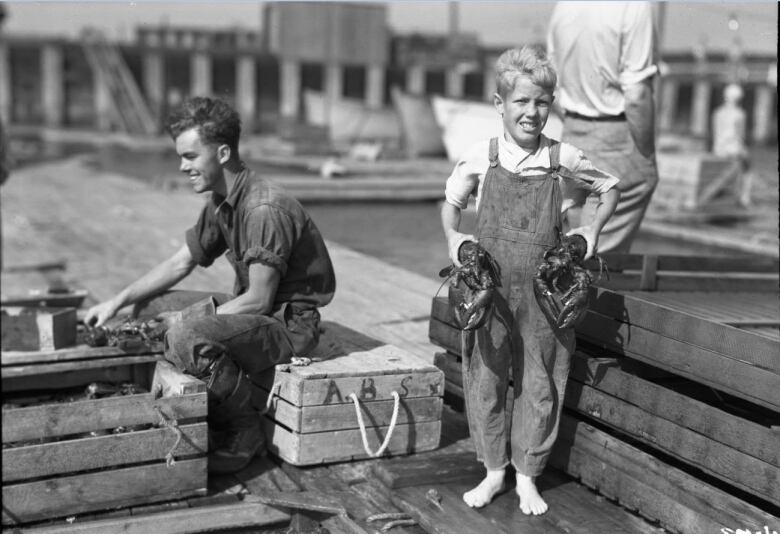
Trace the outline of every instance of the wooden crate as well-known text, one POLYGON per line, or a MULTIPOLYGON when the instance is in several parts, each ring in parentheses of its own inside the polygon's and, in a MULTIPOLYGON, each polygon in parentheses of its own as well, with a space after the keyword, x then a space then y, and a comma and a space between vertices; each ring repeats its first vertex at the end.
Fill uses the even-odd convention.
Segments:
MULTIPOLYGON (((693 210, 705 206, 724 190, 736 193, 737 174, 741 172, 738 162, 733 159, 715 156, 709 153, 694 154, 686 153, 674 154, 664 153, 657 156, 659 182, 653 197, 653 203, 668 209, 686 209, 693 210)), ((736 194, 732 197, 736 200, 736 194)))
POLYGON ((77 316, 75 308, 46 308, 11 306, 2 306, 2 350, 19 350, 26 351, 55 350, 76 344, 76 331, 77 316))
POLYGON ((3 524, 18 524, 97 511, 205 494, 207 483, 206 460, 207 446, 207 405, 205 383, 179 372, 168 363, 149 356, 130 357, 76 362, 84 367, 81 371, 71 362, 63 362, 72 368, 68 371, 56 368, 64 363, 3 366, 2 457, 3 524), (34 403, 48 396, 74 393, 83 399, 86 386, 94 382, 134 382, 150 392, 64 402, 34 403), (136 431, 118 431, 135 427, 136 431))
POLYGON ((265 421, 265 427, 271 453, 294 465, 307 465, 370 457, 365 450, 355 405, 350 396, 353 392, 358 399, 370 452, 376 452, 387 436, 394 410, 398 413, 385 453, 392 455, 432 450, 438 447, 441 433, 441 417, 444 376, 439 369, 394 346, 381 344, 349 330, 341 327, 324 334, 321 344, 333 344, 336 336, 341 349, 335 355, 307 366, 280 365, 264 374, 262 381, 264 401, 269 393, 273 395, 265 421), (392 392, 397 393, 397 402, 392 392))

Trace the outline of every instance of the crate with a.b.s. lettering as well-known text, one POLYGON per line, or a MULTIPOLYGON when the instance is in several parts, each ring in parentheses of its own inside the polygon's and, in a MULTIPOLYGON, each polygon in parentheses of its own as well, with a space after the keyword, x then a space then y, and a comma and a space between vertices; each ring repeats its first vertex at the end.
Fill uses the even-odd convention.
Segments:
POLYGON ((444 383, 443 373, 436 367, 397 347, 382 343, 332 323, 324 327, 319 349, 306 365, 280 364, 264 373, 261 383, 266 407, 265 426, 269 452, 294 465, 307 465, 383 456, 407 454, 435 449, 439 446, 444 383))

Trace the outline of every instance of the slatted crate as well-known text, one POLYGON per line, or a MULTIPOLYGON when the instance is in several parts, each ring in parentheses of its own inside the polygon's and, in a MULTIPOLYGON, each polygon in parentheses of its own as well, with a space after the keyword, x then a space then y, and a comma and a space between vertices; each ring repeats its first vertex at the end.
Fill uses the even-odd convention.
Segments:
POLYGON ((279 365, 265 373, 262 381, 263 397, 270 408, 264 421, 270 451, 292 465, 309 465, 370 457, 364 446, 361 422, 365 431, 366 444, 371 452, 377 452, 389 434, 385 454, 395 455, 432 450, 439 447, 444 376, 439 369, 392 345, 386 345, 336 324, 329 324, 319 345, 335 348, 321 360, 306 366, 279 365), (360 410, 360 419, 357 414, 354 400, 349 397, 354 393, 360 410), (391 428, 394 412, 396 416, 395 426, 391 428), (273 397, 267 402, 269 393, 273 397))
MULTIPOLYGON (((207 445, 207 407, 205 383, 179 372, 168 363, 148 355, 73 361, 3 366, 2 459, 3 524, 21 524, 86 513, 205 494, 207 485, 206 461, 207 445), (83 394, 87 386, 96 383, 136 383, 148 392, 89 399, 83 394), (72 393, 82 400, 62 399, 72 393), (60 402, 38 401, 56 396, 60 402)), ((94 356, 99 349, 85 349, 94 356)))
POLYGON ((736 178, 741 172, 740 163, 732 158, 719 157, 707 152, 688 153, 662 153, 657 159, 660 179, 652 201, 669 209, 686 209, 693 210, 705 206, 722 192, 731 190, 731 197, 736 200, 738 193, 735 188, 736 178))
MULTIPOLYGON (((707 291, 707 276, 697 274, 716 267, 718 262, 702 258, 635 257, 625 256, 608 260, 612 264, 639 268, 623 270, 619 284, 628 285, 633 276, 633 291, 593 288, 593 303, 584 322, 577 327, 578 349, 572 361, 559 440, 549 464, 564 470, 605 495, 656 521, 672 532, 702 534, 723 529, 761 531, 765 526, 777 530, 780 525, 780 458, 777 447, 780 418, 778 391, 780 339, 772 333, 780 319, 776 281, 774 291, 722 292, 722 278, 741 278, 733 272, 726 272, 713 281, 713 291, 707 291), (695 278, 694 291, 638 291, 643 271, 646 280, 666 277, 695 278), (687 273, 683 266, 698 268, 687 273)), ((447 351, 436 355, 435 364, 445 372, 447 395, 462 400, 461 335, 445 297, 433 300, 429 338, 447 351)), ((769 269, 759 261, 741 276, 742 284, 765 284, 768 277, 753 276, 769 269)), ((720 269, 734 265, 725 260, 720 269)))

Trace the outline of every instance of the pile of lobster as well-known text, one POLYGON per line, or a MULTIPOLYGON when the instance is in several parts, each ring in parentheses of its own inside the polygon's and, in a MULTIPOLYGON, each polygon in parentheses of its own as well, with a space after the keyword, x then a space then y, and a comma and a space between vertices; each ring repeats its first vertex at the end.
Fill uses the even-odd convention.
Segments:
POLYGON ((156 320, 144 321, 132 319, 127 319, 115 327, 107 326, 97 326, 85 325, 84 342, 92 347, 109 346, 114 346, 126 351, 135 351, 143 349, 154 351, 163 340, 165 330, 161 322, 156 320))

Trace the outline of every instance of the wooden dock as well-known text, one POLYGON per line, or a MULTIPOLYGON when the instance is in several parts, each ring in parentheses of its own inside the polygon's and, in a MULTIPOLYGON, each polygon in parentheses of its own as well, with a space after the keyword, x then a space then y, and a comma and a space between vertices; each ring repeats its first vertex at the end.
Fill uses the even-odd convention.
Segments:
MULTIPOLYGON (((699 483, 659 464, 651 455, 626 445, 598 428, 584 428, 568 415, 559 445, 563 450, 538 482, 552 509, 544 517, 524 517, 511 490, 501 495, 489 506, 476 512, 466 507, 459 496, 482 477, 462 412, 444 405, 441 447, 435 451, 388 459, 355 461, 314 467, 296 467, 271 458, 258 459, 236 476, 210 477, 208 495, 76 517, 72 524, 61 520, 24 527, 23 532, 148 532, 152 523, 159 532, 233 531, 252 526, 279 532, 291 525, 303 531, 319 524, 335 532, 377 532, 383 523, 368 520, 382 512, 407 513, 417 524, 391 530, 413 534, 490 532, 535 533, 662 533, 659 518, 668 526, 670 517, 693 524, 703 534, 734 516, 752 522, 771 516, 736 503, 726 492, 707 492, 712 504, 704 508, 692 493, 699 483), (441 508, 425 498, 428 490, 436 490, 441 498, 441 508), (706 518, 706 510, 721 509, 714 517, 706 518)), ((162 193, 148 184, 114 173, 98 171, 81 156, 19 169, 2 189, 3 249, 2 295, 23 294, 30 288, 44 289, 53 282, 90 290, 86 305, 106 298, 177 249, 204 200, 186 189, 173 189, 162 193)), ((389 265, 374 258, 328 242, 339 284, 334 302, 322 310, 323 320, 339 323, 383 343, 393 345, 432 364, 441 351, 442 339, 430 334, 431 300, 440 285, 434 280, 389 265)), ((776 463, 765 431, 750 423, 743 427, 760 441, 738 446, 740 434, 728 433, 736 452, 709 448, 711 455, 699 460, 701 468, 751 487, 765 475, 739 468, 753 466, 739 455, 758 455, 776 463), (718 466, 721 461, 730 463, 725 471, 718 466)), ((572 387, 585 404, 568 406, 570 413, 611 402, 605 395, 626 379, 622 370, 604 361, 599 384, 590 383, 586 364, 573 366, 572 387)), ((763 377, 777 363, 759 349, 745 350, 748 363, 728 360, 737 375, 710 371, 715 384, 730 384, 735 393, 750 396, 750 388, 741 387, 757 372, 761 373, 761 398, 776 399, 763 377)), ((654 284, 663 288, 692 281, 679 279, 686 266, 644 262, 615 277, 612 282, 654 284)), ((231 291, 233 274, 228 262, 220 260, 208 269, 198 269, 181 287, 231 291)), ((750 302, 734 301, 731 312, 719 318, 735 328, 777 331, 764 317, 750 316, 750 302)), ((675 321, 680 313, 692 311, 679 303, 671 307, 660 292, 653 295, 657 303, 670 308, 668 322, 675 331, 685 331, 689 324, 675 321)), ((756 265, 751 274, 736 281, 747 291, 759 291, 773 281, 760 278, 763 265, 756 265)), ((633 378, 640 403, 642 393, 653 402, 654 386, 633 378)), ((679 396, 666 409, 698 410, 702 407, 679 396)), ((697 435, 689 435, 684 443, 698 460, 697 435)), ((717 331, 695 342, 701 344, 712 343, 719 343, 717 331)), ((698 296, 697 306, 712 315, 706 296, 698 296)), ((767 293, 766 314, 776 319, 771 294, 767 293)), ((670 441, 680 431, 672 425, 663 428, 670 441)), ((642 408, 626 407, 636 412, 638 422, 647 420, 642 408)), ((721 427, 729 426, 728 416, 718 415, 721 427)), ((640 318, 643 310, 636 305, 630 312, 640 318)), ((637 439, 642 439, 644 428, 636 425, 637 439)), ((705 410, 701 419, 709 421, 713 412, 705 410)), ((632 337, 637 347, 649 340, 632 337)), ((627 422, 605 419, 606 426, 627 422)), ((774 496, 770 485, 760 491, 774 496)))
MULTIPOLYGON (((598 495, 561 471, 549 468, 539 483, 552 508, 545 516, 528 518, 520 512, 512 490, 501 495, 490 507, 477 511, 467 508, 459 496, 482 477, 481 467, 475 461, 463 414, 444 406, 441 447, 436 451, 388 459, 333 464, 300 469, 271 458, 258 459, 236 476, 210 477, 208 496, 87 515, 21 530, 33 532, 148 532, 152 523, 156 532, 188 532, 221 528, 224 532, 253 525, 322 524, 334 532, 376 532, 385 522, 368 521, 374 513, 389 512, 409 514, 418 524, 391 530, 400 533, 532 532, 537 533, 642 533, 661 532, 656 526, 598 495), (441 508, 423 499, 429 489, 436 489, 441 497, 441 508)), ((77 157, 18 170, 2 190, 3 252, 2 295, 43 287, 59 276, 68 284, 90 290, 90 297, 85 305, 108 297, 181 245, 183 230, 189 226, 203 199, 187 191, 171 191, 164 195, 149 186, 116 174, 94 172, 77 157), (51 259, 64 260, 67 269, 57 270, 51 259), (36 264, 55 269, 13 269, 36 264)), ((336 299, 322 311, 325 321, 334 321, 431 362, 438 349, 428 339, 430 303, 439 286, 436 282, 392 266, 329 242, 338 280, 336 299)), ((186 287, 229 291, 233 275, 228 263, 220 261, 207 270, 199 270, 186 281, 186 287)))

